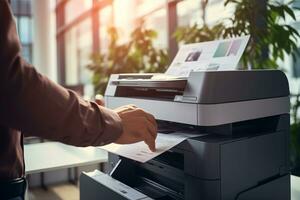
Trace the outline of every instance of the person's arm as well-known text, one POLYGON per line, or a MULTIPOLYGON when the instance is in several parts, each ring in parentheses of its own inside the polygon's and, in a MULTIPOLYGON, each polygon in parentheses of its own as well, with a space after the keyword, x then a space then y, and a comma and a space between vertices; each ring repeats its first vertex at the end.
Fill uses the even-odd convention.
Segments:
POLYGON ((20 130, 31 135, 39 136, 48 139, 55 140, 78 146, 101 145, 112 142, 119 138, 123 130, 122 121, 118 114, 113 111, 97 105, 96 103, 85 101, 71 91, 67 90, 51 81, 39 73, 22 59, 20 44, 16 30, 16 26, 10 9, 7 0, 0 0, 0 99, 0 125, 20 130))

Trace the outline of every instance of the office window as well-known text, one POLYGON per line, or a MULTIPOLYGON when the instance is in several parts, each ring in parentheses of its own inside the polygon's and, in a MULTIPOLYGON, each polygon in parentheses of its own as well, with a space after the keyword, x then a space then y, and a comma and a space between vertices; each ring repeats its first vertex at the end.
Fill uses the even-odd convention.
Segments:
POLYGON ((235 10, 234 4, 228 4, 225 8, 224 3, 224 1, 222 0, 212 0, 214 1, 209 1, 206 11, 206 14, 207 24, 214 24, 227 18, 233 17, 232 16, 235 10))
POLYGON ((168 48, 168 34, 167 15, 167 11, 164 7, 163 9, 158 10, 144 17, 145 25, 145 27, 152 29, 156 31, 158 35, 157 39, 154 41, 154 45, 160 48, 168 48))
POLYGON ((131 33, 141 21, 144 21, 146 27, 153 29, 158 33, 158 37, 155 41, 155 45, 161 48, 168 48, 170 45, 170 36, 168 24, 169 20, 178 20, 173 18, 169 19, 168 10, 168 4, 174 1, 161 0, 157 1, 149 0, 115 0, 111 1, 101 0, 71 0, 67 1, 58 1, 56 10, 57 18, 57 29, 58 65, 59 79, 62 84, 89 84, 91 76, 86 67, 90 60, 90 54, 94 51, 100 50, 103 53, 108 50, 109 38, 107 31, 109 27, 114 26, 119 30, 120 36, 119 43, 128 42, 131 33))
POLYGON ((137 4, 137 8, 136 17, 141 17, 145 15, 150 14, 152 12, 162 8, 165 8, 167 4, 167 1, 165 0, 154 1, 152 0, 138 0, 136 6, 137 4))
POLYGON ((81 83, 86 84, 90 82, 90 73, 87 71, 86 66, 89 62, 89 58, 92 51, 92 36, 91 19, 88 18, 82 22, 77 26, 66 32, 65 37, 65 47, 66 53, 65 51, 66 59, 65 57, 66 63, 66 85, 73 85, 81 83))
POLYGON ((178 26, 187 26, 192 25, 196 23, 203 23, 201 20, 202 9, 201 8, 201 0, 187 0, 180 2, 177 4, 178 26))
POLYGON ((22 55, 28 62, 32 62, 32 48, 33 44, 32 39, 32 4, 31 0, 12 0, 11 3, 11 7, 14 15, 16 19, 17 28, 20 39, 20 40, 22 47, 22 55))
POLYGON ((132 0, 114 0, 113 5, 113 16, 114 22, 113 20, 114 25, 118 30, 120 35, 119 42, 122 43, 129 41, 130 35, 135 26, 134 20, 136 17, 136 5, 134 1, 132 0))
POLYGON ((101 52, 103 52, 107 51, 109 43, 109 37, 107 31, 109 27, 113 26, 113 11, 112 6, 108 6, 103 9, 99 11, 98 16, 99 14, 99 39, 101 52))
POLYGON ((22 52, 23 58, 26 58, 24 59, 30 62, 32 61, 32 45, 30 44, 28 45, 22 45, 22 52))
POLYGON ((32 0, 11 0, 11 6, 13 13, 17 16, 31 16, 32 10, 32 0))
POLYGON ((93 0, 71 0, 67 2, 65 6, 65 23, 67 23, 67 24, 73 21, 74 20, 86 11, 87 11, 92 8, 93 0))
MULTIPOLYGON (((203 18, 203 10, 201 2, 203 0, 185 0, 183 1, 182 1, 177 4, 178 26, 187 26, 194 25, 195 23, 201 26, 204 23, 203 18)), ((219 21, 232 16, 235 7, 231 7, 229 3, 225 9, 224 2, 223 0, 209 0, 205 10, 205 14, 206 24, 208 25, 212 25, 218 22, 219 21)))
POLYGON ((28 44, 32 43, 32 21, 31 17, 27 17, 21 16, 18 20, 18 26, 20 31, 19 32, 19 36, 22 44, 28 44))

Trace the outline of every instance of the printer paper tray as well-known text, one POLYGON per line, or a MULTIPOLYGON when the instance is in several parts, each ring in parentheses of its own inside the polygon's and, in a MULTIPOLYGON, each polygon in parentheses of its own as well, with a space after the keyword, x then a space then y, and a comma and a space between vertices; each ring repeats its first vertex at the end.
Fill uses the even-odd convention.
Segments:
POLYGON ((100 196, 102 200, 103 199, 126 200, 153 200, 153 199, 131 187, 113 178, 112 177, 97 170, 93 171, 95 172, 85 173, 85 172, 81 174, 80 180, 81 184, 80 191, 80 199, 83 200, 94 200, 99 199, 100 196), (93 186, 97 186, 93 193, 88 193, 85 191, 91 191, 93 186))
POLYGON ((137 185, 132 187, 114 178, 107 174, 105 174, 97 170, 93 172, 86 173, 84 172, 82 173, 80 179, 81 184, 80 189, 81 200, 87 199, 90 200, 99 199, 100 196, 102 200, 103 199, 126 200, 153 200, 157 199, 164 200, 183 199, 178 197, 177 198, 173 197, 169 196, 170 195, 170 191, 159 184, 155 183, 150 180, 144 181, 144 177, 137 181, 137 185), (85 191, 90 191, 93 190, 93 193, 88 193, 85 191), (96 186, 98 188, 93 189, 92 186, 96 186))

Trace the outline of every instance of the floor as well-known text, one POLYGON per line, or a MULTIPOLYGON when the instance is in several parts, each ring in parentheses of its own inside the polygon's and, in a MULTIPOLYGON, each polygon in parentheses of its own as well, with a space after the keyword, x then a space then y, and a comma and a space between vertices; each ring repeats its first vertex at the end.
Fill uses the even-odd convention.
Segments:
POLYGON ((49 186, 47 190, 45 190, 41 188, 35 188, 29 189, 28 198, 30 200, 79 200, 79 188, 74 185, 70 184, 61 184, 59 185, 49 186))

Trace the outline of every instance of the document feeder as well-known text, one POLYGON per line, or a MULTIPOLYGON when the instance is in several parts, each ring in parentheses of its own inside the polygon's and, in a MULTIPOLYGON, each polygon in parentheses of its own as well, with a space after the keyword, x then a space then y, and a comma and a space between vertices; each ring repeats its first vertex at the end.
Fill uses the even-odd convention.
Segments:
POLYGON ((152 75, 141 75, 129 74, 111 75, 105 95, 106 104, 110 109, 127 104, 134 104, 153 114, 156 118, 159 126, 159 133, 166 134, 175 133, 197 133, 202 135, 188 139, 161 155, 145 163, 141 163, 109 153, 109 175, 98 171, 82 174, 80 182, 80 199, 114 199, 118 200, 133 199, 181 199, 192 200, 196 199, 211 200, 290 199, 289 142, 289 89, 287 79, 281 71, 272 70, 256 71, 218 71, 192 72, 187 79, 158 81, 150 79, 152 75))

